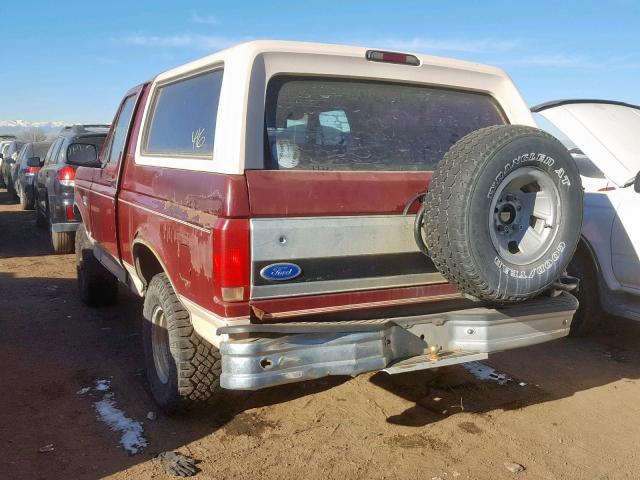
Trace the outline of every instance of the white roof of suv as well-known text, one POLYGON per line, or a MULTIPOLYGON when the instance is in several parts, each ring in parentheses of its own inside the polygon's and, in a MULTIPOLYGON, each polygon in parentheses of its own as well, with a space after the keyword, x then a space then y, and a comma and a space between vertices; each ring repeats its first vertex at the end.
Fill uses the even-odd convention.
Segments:
MULTIPOLYGON (((413 83, 486 93, 496 99, 510 123, 535 126, 530 110, 507 74, 498 68, 472 62, 412 53, 419 61, 419 66, 368 60, 366 56, 368 47, 299 42, 261 40, 243 43, 164 72, 153 79, 150 94, 151 99, 157 86, 217 68, 225 68, 217 118, 225 120, 217 122, 213 162, 182 161, 181 168, 232 174, 243 173, 246 168, 259 168, 258 160, 262 158, 265 91, 269 79, 277 74, 310 75, 413 83)), ((150 102, 146 103, 141 131, 144 131, 150 102)), ((136 162, 147 163, 141 154, 139 141, 136 162)))

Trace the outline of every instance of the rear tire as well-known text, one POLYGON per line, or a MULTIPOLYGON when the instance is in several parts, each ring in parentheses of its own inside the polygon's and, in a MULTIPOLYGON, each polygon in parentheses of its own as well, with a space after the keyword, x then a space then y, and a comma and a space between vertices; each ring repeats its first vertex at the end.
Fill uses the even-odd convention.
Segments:
POLYGON ((582 187, 577 168, 570 154, 558 140, 541 130, 526 126, 502 125, 480 129, 462 138, 444 156, 434 175, 425 200, 424 227, 429 255, 439 271, 463 293, 474 298, 499 303, 517 302, 531 298, 550 288, 555 280, 565 271, 578 243, 582 221, 582 187))
POLYGON ((144 312, 143 339, 147 376, 152 396, 163 411, 169 414, 182 410, 215 402, 220 396, 221 357, 218 349, 199 336, 192 326, 189 313, 185 310, 174 291, 166 274, 161 272, 153 277, 147 290, 144 303, 144 312))
POLYGON ((94 256, 92 247, 83 224, 81 224, 76 234, 75 241, 76 263, 77 279, 78 291, 82 302, 89 306, 94 307, 111 305, 117 302, 118 285, 118 281, 94 256))
POLYGON ((41 229, 47 229, 49 226, 48 218, 46 214, 42 212, 38 205, 37 199, 35 200, 36 220, 36 226, 41 229))
POLYGON ((19 203, 22 210, 32 210, 33 208, 33 201, 30 202, 25 193, 24 193, 21 188, 21 191, 19 195, 19 203))
POLYGON ((51 238, 53 249, 55 254, 67 254, 74 253, 75 236, 75 232, 55 232, 51 231, 51 238))
POLYGON ((16 198, 17 196, 17 194, 13 183, 10 178, 6 187, 7 189, 7 191, 12 199, 16 198))
POLYGON ((573 318, 570 330, 570 335, 576 337, 589 335, 595 331, 601 324, 601 320, 604 313, 601 306, 598 282, 598 273, 591 256, 585 248, 579 248, 569 264, 568 269, 569 275, 577 277, 580 280, 578 292, 574 293, 579 302, 579 306, 573 318))

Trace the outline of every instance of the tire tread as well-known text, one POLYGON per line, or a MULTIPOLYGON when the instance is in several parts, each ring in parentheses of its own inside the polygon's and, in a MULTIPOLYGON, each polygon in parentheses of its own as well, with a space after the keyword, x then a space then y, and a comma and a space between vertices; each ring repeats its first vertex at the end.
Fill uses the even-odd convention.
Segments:
POLYGON ((467 217, 466 213, 475 182, 489 158, 499 149, 518 138, 534 135, 557 141, 554 137, 538 129, 526 126, 498 125, 481 129, 467 135, 457 142, 444 156, 432 178, 425 200, 425 214, 424 227, 430 257, 438 270, 462 292, 473 298, 491 300, 501 303, 517 302, 540 294, 546 288, 520 295, 507 294, 489 286, 481 274, 481 266, 472 258, 468 233, 466 226, 467 217))

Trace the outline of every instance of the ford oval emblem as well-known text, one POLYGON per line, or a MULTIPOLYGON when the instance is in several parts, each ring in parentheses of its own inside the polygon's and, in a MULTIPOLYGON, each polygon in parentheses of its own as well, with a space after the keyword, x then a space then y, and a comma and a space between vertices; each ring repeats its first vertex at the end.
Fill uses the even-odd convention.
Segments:
POLYGON ((291 263, 276 263, 265 266, 260 272, 261 277, 267 280, 283 281, 295 278, 301 274, 302 270, 298 265, 291 263))

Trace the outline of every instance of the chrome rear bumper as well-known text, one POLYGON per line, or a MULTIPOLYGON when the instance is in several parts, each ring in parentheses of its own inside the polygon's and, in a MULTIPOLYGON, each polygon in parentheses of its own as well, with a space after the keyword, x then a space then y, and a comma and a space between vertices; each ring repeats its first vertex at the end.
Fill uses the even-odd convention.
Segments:
POLYGON ((221 343, 222 365, 221 386, 228 389, 252 390, 332 375, 356 375, 364 372, 382 370, 393 373, 443 366, 486 358, 489 353, 532 345, 567 336, 578 302, 571 294, 563 293, 555 298, 541 297, 524 303, 497 308, 475 308, 427 315, 363 321, 333 322, 306 322, 258 325, 242 325, 219 328, 217 334, 243 335, 251 338, 225 341, 221 343))

